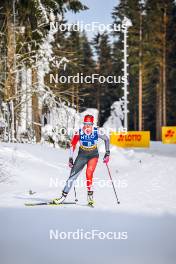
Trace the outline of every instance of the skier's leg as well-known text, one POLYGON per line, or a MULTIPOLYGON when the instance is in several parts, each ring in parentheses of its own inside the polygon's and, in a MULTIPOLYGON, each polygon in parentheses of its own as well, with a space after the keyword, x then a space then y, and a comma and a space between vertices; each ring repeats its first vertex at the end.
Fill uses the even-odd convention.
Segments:
POLYGON ((77 178, 80 174, 84 167, 87 162, 87 159, 83 157, 80 155, 78 155, 71 170, 70 175, 63 190, 63 193, 68 194, 73 184, 73 183, 77 178))
POLYGON ((91 191, 92 184, 93 178, 93 174, 96 167, 98 161, 98 157, 93 157, 95 158, 90 159, 87 164, 86 174, 87 186, 88 191, 91 191))
POLYGON ((93 206, 94 204, 93 195, 93 191, 91 189, 92 185, 93 175, 95 169, 98 161, 98 157, 96 157, 91 159, 90 159, 87 164, 86 177, 87 181, 88 197, 87 195, 88 204, 89 206, 93 206))
POLYGON ((78 155, 71 170, 70 175, 63 190, 62 195, 60 198, 57 198, 53 200, 54 205, 55 204, 58 204, 63 203, 67 196, 67 195, 69 192, 73 184, 73 183, 77 178, 81 172, 87 162, 87 159, 86 159, 80 155, 78 155))

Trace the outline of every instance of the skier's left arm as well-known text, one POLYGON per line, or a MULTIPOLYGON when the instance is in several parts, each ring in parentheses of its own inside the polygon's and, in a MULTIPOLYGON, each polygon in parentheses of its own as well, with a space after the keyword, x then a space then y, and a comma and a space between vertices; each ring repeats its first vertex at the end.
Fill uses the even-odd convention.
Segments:
POLYGON ((106 150, 103 160, 103 162, 107 164, 109 162, 110 150, 110 144, 109 137, 107 135, 98 133, 98 138, 102 139, 104 141, 105 145, 105 152, 106 150))

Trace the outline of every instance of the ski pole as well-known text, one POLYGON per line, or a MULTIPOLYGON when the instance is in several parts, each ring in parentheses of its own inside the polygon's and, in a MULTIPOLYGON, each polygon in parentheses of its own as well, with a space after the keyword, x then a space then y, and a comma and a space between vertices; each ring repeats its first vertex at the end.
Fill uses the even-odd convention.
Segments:
POLYGON ((120 202, 118 198, 116 190, 114 184, 110 171, 108 164, 106 162, 106 165, 110 179, 111 179, 111 181, 115 195, 116 196, 117 204, 120 204, 120 202))
POLYGON ((74 192, 75 198, 75 202, 78 202, 76 190, 75 185, 74 188, 74 192))

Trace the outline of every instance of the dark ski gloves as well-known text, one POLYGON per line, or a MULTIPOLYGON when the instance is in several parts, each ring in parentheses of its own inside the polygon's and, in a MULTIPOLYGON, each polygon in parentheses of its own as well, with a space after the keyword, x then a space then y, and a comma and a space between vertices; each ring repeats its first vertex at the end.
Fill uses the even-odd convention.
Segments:
POLYGON ((73 158, 71 156, 69 159, 69 167, 72 168, 73 166, 73 158))
POLYGON ((109 161, 110 151, 106 151, 105 156, 104 154, 103 162, 107 164, 109 161))

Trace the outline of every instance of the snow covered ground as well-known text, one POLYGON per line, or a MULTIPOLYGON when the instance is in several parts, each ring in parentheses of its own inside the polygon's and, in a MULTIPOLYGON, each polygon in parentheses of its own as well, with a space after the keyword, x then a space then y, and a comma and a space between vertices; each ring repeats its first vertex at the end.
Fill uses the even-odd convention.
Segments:
MULTIPOLYGON (((79 200, 77 205, 67 205, 56 207, 24 207, 25 202, 47 201, 60 195, 63 185, 69 174, 67 163, 69 154, 67 150, 55 149, 45 145, 25 144, 4 144, 0 144, 0 252, 2 264, 25 264, 32 263, 36 264, 85 263, 137 264, 153 263, 158 264, 176 264, 176 254, 175 250, 176 238, 176 145, 164 145, 160 143, 151 143, 151 149, 120 149, 112 146, 111 153, 111 160, 109 164, 121 204, 117 205, 106 167, 102 162, 104 147, 100 144, 100 160, 94 176, 94 185, 96 206, 94 209, 86 207, 86 198, 85 175, 84 170, 76 184, 77 195, 79 200), (92 239, 80 239, 58 239, 50 234, 57 234, 61 232, 83 232, 92 232, 93 229, 104 233, 115 232, 119 235, 118 239, 101 239, 97 236, 92 239), (125 233, 127 239, 122 239, 125 233)), ((67 201, 74 201, 74 193, 72 189, 67 201)))

